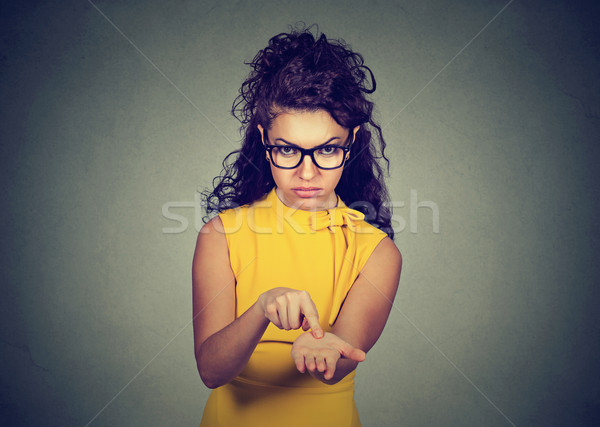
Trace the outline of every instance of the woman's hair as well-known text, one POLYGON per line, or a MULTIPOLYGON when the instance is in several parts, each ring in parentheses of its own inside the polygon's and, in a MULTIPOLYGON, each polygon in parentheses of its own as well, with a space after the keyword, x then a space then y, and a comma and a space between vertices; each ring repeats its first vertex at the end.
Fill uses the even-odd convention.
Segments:
POLYGON ((241 122, 242 146, 228 155, 223 162, 223 173, 213 180, 214 191, 203 193, 207 211, 207 219, 212 213, 254 202, 269 192, 275 185, 257 124, 269 130, 272 122, 279 113, 291 110, 313 112, 319 110, 326 110, 341 127, 351 129, 360 124, 350 151, 350 157, 344 166, 343 173, 335 191, 348 206, 364 213, 367 221, 381 229, 393 238, 390 209, 386 206, 389 198, 383 177, 383 170, 378 161, 382 159, 390 166, 384 152, 386 146, 380 126, 373 120, 373 104, 364 95, 374 93, 376 86, 375 79, 370 69, 364 65, 364 59, 341 40, 328 40, 323 33, 316 39, 309 28, 293 28, 290 33, 281 33, 270 39, 267 47, 261 50, 249 64, 252 70, 240 89, 239 94, 232 106, 232 114, 241 122))

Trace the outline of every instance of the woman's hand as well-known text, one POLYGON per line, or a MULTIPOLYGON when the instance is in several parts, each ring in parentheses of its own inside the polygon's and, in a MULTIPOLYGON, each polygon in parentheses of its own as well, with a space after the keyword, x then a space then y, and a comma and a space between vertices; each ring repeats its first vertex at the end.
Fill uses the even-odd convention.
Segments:
POLYGON ((304 373, 306 369, 314 376, 319 377, 319 373, 323 373, 324 380, 329 380, 333 378, 338 360, 343 357, 358 362, 364 361, 366 357, 365 352, 354 347, 337 336, 332 333, 325 333, 323 338, 319 339, 315 339, 311 334, 305 333, 297 338, 292 346, 291 355, 299 372, 304 373))
POLYGON ((312 336, 316 339, 322 338, 324 334, 322 329, 319 323, 319 319, 316 307, 307 291, 301 291, 288 288, 279 287, 270 290, 260 295, 257 302, 263 311, 266 318, 278 328, 287 330, 298 329, 301 327, 305 332, 310 328, 312 332, 312 336))

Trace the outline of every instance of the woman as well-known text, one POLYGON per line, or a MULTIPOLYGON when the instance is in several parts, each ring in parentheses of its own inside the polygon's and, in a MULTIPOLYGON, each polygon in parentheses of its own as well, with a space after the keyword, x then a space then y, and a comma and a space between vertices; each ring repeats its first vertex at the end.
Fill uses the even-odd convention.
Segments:
POLYGON ((376 158, 385 158, 381 129, 372 119, 373 104, 364 97, 375 90, 375 80, 361 57, 341 41, 328 40, 323 34, 316 39, 308 29, 279 34, 250 63, 252 70, 233 106, 233 114, 241 120, 244 136, 241 149, 230 154, 238 157, 231 163, 224 162, 224 174, 216 179, 215 189, 207 195, 208 212, 219 212, 199 232, 193 263, 193 306, 195 349, 198 371, 205 384, 213 390, 205 408, 201 426, 361 426, 353 397, 355 369, 379 337, 388 318, 400 277, 401 257, 394 243, 386 190, 376 158))

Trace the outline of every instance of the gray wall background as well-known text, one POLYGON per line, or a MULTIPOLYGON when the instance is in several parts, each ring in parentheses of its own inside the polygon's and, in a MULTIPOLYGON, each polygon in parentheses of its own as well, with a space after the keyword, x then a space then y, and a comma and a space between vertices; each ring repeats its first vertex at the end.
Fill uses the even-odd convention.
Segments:
POLYGON ((244 64, 274 35, 298 20, 316 24, 330 37, 342 37, 364 56, 377 77, 378 89, 374 95, 391 162, 389 184, 398 217, 397 243, 406 260, 398 295, 384 334, 358 370, 356 397, 364 426, 588 425, 599 417, 600 389, 598 358, 598 198, 600 49, 597 26, 598 7, 581 2, 513 1, 490 23, 507 1, 299 1, 295 2, 121 1, 71 1, 3 4, 1 52, 2 223, 0 348, 1 352, 0 421, 18 425, 197 426, 209 393, 196 374, 192 342, 190 265, 196 233, 193 203, 196 190, 207 187, 220 170, 220 161, 239 142, 238 123, 227 113, 248 68, 244 64), (164 233, 179 223, 162 215, 163 204, 189 202, 171 210, 190 221, 183 233, 164 233), (439 209, 439 233, 434 233, 432 209, 420 207, 411 219, 411 189, 419 202, 433 201, 439 209))

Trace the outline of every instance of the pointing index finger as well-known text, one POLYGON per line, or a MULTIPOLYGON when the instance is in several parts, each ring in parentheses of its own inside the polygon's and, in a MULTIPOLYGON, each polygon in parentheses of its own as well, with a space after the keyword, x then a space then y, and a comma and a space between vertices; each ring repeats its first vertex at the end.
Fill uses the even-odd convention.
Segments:
POLYGON ((314 338, 318 339, 323 338, 324 334, 323 330, 322 329, 318 323, 318 321, 317 320, 316 326, 311 326, 311 332, 314 338))
POLYGON ((324 335, 323 329, 321 328, 317 311, 315 306, 313 302, 307 294, 306 295, 307 298, 302 301, 301 307, 302 313, 304 316, 303 329, 307 331, 306 324, 307 323, 311 330, 312 335, 317 339, 322 338, 324 335))

